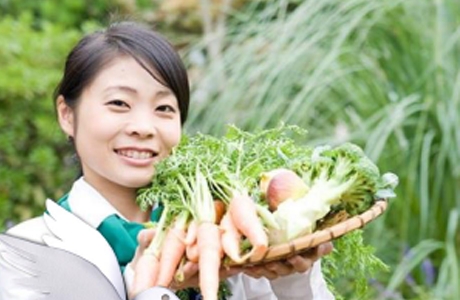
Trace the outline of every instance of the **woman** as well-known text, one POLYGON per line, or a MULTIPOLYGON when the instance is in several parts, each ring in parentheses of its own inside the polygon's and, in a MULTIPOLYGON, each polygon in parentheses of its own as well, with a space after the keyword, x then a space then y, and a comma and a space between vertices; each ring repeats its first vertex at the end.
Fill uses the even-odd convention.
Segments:
MULTIPOLYGON (((59 205, 72 213, 67 216, 51 203, 47 202, 48 215, 27 221, 9 230, 8 234, 67 250, 79 254, 97 266, 104 256, 109 258, 111 248, 123 273, 125 287, 121 287, 115 276, 107 275, 119 294, 126 289, 129 299, 150 288, 149 284, 140 284, 136 274, 138 259, 154 235, 152 230, 143 229, 142 224, 156 218, 155 214, 140 209, 135 200, 138 188, 148 185, 154 173, 153 165, 169 155, 172 148, 179 143, 182 126, 186 119, 189 106, 189 85, 185 68, 179 56, 165 39, 156 33, 138 24, 124 22, 111 25, 105 30, 85 36, 68 55, 62 80, 55 93, 57 115, 60 126, 74 146, 81 165, 82 175, 73 185, 69 193, 58 201, 59 205), (88 231, 87 236, 102 236, 110 246, 103 254, 99 252, 104 246, 95 247, 95 243, 81 241, 77 242, 79 234, 68 235, 68 230, 62 230, 70 216, 76 216, 71 225, 88 231)), ((235 268, 221 271, 221 279, 227 278, 233 294, 232 299, 331 299, 321 274, 318 259, 332 250, 331 243, 326 243, 305 256, 296 256, 283 263, 273 263, 245 270, 235 268)), ((175 290, 197 285, 198 266, 194 265, 185 271, 185 280, 179 285, 171 286, 175 290)), ((99 267, 104 274, 108 274, 107 268, 99 267)))

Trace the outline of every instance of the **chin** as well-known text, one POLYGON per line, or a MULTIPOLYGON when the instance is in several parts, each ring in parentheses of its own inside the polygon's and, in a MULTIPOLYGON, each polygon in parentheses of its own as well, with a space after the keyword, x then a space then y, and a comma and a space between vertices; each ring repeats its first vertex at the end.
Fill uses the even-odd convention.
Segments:
POLYGON ((124 184, 126 187, 133 188, 143 188, 150 185, 151 183, 151 178, 146 179, 144 178, 140 179, 142 178, 137 179, 135 178, 130 178, 125 180, 124 179, 124 184))

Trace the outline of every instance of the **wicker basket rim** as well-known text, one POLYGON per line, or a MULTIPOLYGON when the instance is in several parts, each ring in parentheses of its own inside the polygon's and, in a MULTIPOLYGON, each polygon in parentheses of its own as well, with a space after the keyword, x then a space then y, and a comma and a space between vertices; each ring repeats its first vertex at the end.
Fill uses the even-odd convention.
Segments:
POLYGON ((302 253, 325 242, 334 240, 350 232, 363 227, 370 222, 374 220, 386 210, 388 204, 386 199, 379 199, 367 210, 360 214, 328 227, 295 239, 289 242, 269 247, 262 258, 257 260, 250 258, 241 263, 238 263, 230 261, 225 264, 227 266, 251 266, 272 261, 281 260, 296 254, 302 253))

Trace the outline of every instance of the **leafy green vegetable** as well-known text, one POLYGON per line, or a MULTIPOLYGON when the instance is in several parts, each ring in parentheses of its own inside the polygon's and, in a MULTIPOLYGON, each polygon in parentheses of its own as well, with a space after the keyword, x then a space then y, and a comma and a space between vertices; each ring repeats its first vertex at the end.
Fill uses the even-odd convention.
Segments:
POLYGON ((160 162, 155 167, 156 171, 150 187, 141 190, 138 199, 139 204, 144 207, 164 201, 174 203, 180 200, 182 189, 182 182, 178 179, 182 176, 193 178, 198 166, 208 181, 214 197, 228 201, 232 190, 248 190, 256 199, 259 194, 258 184, 261 173, 275 168, 282 167, 297 169, 303 164, 304 158, 309 156, 311 149, 299 146, 291 136, 298 135, 305 135, 307 131, 295 126, 281 125, 275 128, 252 133, 245 132, 234 126, 229 126, 226 135, 220 138, 202 134, 198 134, 192 137, 184 136, 179 146, 173 152, 171 156, 160 162))
POLYGON ((346 143, 334 148, 323 146, 314 148, 306 166, 300 172, 309 186, 309 190, 304 197, 297 199, 289 199, 280 204, 274 214, 276 220, 281 228, 270 230, 270 243, 275 244, 287 242, 297 237, 313 232, 316 227, 317 222, 332 212, 344 210, 350 217, 364 212, 373 205, 377 191, 382 188, 389 189, 393 188, 397 183, 393 182, 393 186, 388 186, 386 178, 398 178, 393 174, 389 173, 382 178, 378 168, 364 153, 358 146, 350 143, 346 143))
MULTIPOLYGON (((314 148, 299 144, 293 136, 305 136, 306 131, 298 127, 282 125, 275 128, 251 133, 242 131, 234 126, 229 126, 227 133, 220 138, 202 134, 198 134, 192 137, 184 136, 180 144, 173 152, 171 156, 155 165, 155 173, 151 186, 141 190, 138 199, 139 204, 144 207, 161 203, 167 203, 172 207, 182 207, 189 205, 188 199, 183 198, 196 193, 191 190, 198 182, 205 181, 213 199, 220 199, 227 203, 231 200, 234 192, 247 192, 257 204, 257 210, 262 222, 267 229, 271 245, 284 242, 316 230, 316 225, 334 212, 345 212, 349 216, 359 214, 370 208, 376 199, 383 195, 387 198, 396 196, 393 191, 398 182, 398 177, 390 172, 381 177, 378 168, 357 145, 347 143, 336 147, 324 146, 314 148), (299 174, 308 186, 308 190, 304 196, 296 200, 288 199, 279 204, 274 212, 269 211, 259 188, 261 174, 278 168, 287 168, 299 174)), ((365 294, 366 274, 384 266, 382 262, 372 254, 372 249, 363 245, 361 231, 355 231, 342 237, 336 244, 334 252, 339 253, 340 259, 333 256, 326 265, 325 274, 334 275, 342 262, 351 270, 360 267, 359 272, 354 275, 359 293, 365 294)))
POLYGON ((334 248, 333 252, 322 259, 322 270, 328 284, 329 288, 334 294, 337 300, 352 299, 361 300, 374 299, 370 294, 369 283, 373 276, 379 272, 387 272, 389 269, 387 265, 374 255, 375 249, 371 246, 364 243, 362 230, 355 230, 334 241, 334 248))

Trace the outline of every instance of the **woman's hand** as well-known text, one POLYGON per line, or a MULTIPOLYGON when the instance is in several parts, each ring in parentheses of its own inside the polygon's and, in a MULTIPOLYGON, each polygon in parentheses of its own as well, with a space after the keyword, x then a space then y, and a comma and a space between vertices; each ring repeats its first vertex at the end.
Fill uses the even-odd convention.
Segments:
MULTIPOLYGON (((272 262, 248 268, 231 267, 233 268, 221 268, 219 275, 221 280, 228 278, 242 272, 252 277, 257 278, 265 277, 271 280, 280 277, 296 273, 303 273, 309 270, 318 259, 332 252, 333 248, 333 244, 331 242, 327 242, 309 250, 305 253, 301 255, 295 255, 283 261, 272 262)), ((181 283, 175 282, 171 285, 171 289, 176 290, 191 287, 198 287, 199 279, 198 266, 196 263, 188 262, 184 267, 184 279, 181 283)))
MULTIPOLYGON (((141 283, 135 275, 139 268, 139 261, 144 253, 145 250, 148 246, 152 240, 155 235, 155 229, 144 229, 139 232, 138 237, 137 236, 139 245, 136 250, 133 260, 128 264, 125 274, 128 272, 127 268, 131 268, 134 273, 133 278, 128 277, 126 284, 128 296, 129 299, 133 299, 140 293, 152 287, 147 283, 152 280, 144 280, 144 278, 141 283)), ((152 278, 157 275, 153 273, 146 275, 152 278)))
MULTIPOLYGON (((333 247, 331 242, 327 242, 309 250, 306 254, 292 256, 283 261, 272 262, 248 268, 231 267, 233 268, 222 268, 219 274, 220 280, 222 280, 242 272, 252 277, 257 278, 265 277, 271 280, 295 273, 303 273, 309 270, 317 260, 323 256, 328 254, 332 251, 333 247)), ((191 262, 187 262, 183 268, 183 280, 180 282, 174 281, 169 288, 173 290, 177 290, 186 288, 199 286, 199 279, 198 264, 191 262)), ((138 264, 139 259, 144 251, 149 245, 155 234, 155 229, 147 229, 141 231, 138 236, 139 246, 133 259, 130 264, 135 273, 139 267, 138 264)), ((135 281, 128 285, 128 291, 129 299, 133 299, 139 293, 152 287, 153 286, 139 286, 135 281)), ((151 277, 156 276, 152 272, 151 277)), ((143 280, 143 282, 148 282, 148 280, 143 280)))
POLYGON ((319 258, 332 252, 333 246, 331 242, 327 242, 311 249, 304 254, 300 255, 295 255, 282 261, 269 262, 265 264, 243 269, 244 273, 249 276, 256 278, 266 277, 267 279, 272 280, 277 278, 295 273, 303 273, 309 270, 319 258))
MULTIPOLYGON (((198 264, 191 262, 187 262, 183 268, 183 280, 180 282, 174 280, 168 288, 174 290, 184 289, 190 287, 199 287, 199 281, 198 264)), ((138 262, 144 251, 148 246, 155 235, 155 229, 146 229, 139 232, 138 239, 139 244, 134 257, 129 266, 133 269, 134 273, 139 269, 138 262)), ((144 284, 139 286, 139 282, 136 282, 136 276, 134 280, 131 284, 127 284, 129 299, 133 299, 137 295, 143 291, 153 287, 144 284)), ((230 268, 226 269, 222 268, 219 274, 221 280, 236 274, 242 272, 242 268, 230 268)), ((142 279, 142 282, 145 283, 150 281, 142 279)), ((151 273, 152 278, 156 275, 151 273)))

